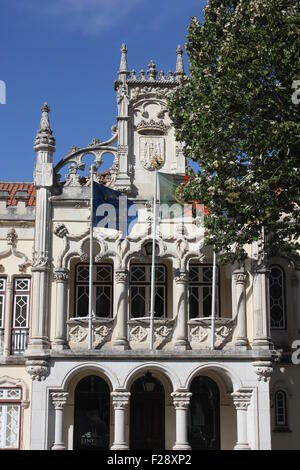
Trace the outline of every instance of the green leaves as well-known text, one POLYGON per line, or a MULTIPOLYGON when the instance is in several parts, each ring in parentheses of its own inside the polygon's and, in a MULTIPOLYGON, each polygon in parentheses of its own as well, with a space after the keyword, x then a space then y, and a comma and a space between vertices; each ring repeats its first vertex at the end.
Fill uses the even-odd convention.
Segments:
POLYGON ((291 262, 300 266, 298 254, 300 233, 300 214, 293 201, 300 204, 300 151, 300 105, 296 106, 292 101, 292 82, 300 79, 300 4, 298 0, 215 0, 208 0, 203 25, 194 17, 189 27, 186 48, 190 62, 190 75, 175 91, 169 102, 170 114, 176 129, 176 138, 185 143, 186 155, 198 163, 202 170, 200 174, 191 177, 183 192, 187 200, 198 199, 210 209, 205 221, 209 242, 225 253, 222 261, 243 259, 246 255, 242 246, 260 238, 262 225, 269 235, 269 255, 280 254, 288 257, 291 262))

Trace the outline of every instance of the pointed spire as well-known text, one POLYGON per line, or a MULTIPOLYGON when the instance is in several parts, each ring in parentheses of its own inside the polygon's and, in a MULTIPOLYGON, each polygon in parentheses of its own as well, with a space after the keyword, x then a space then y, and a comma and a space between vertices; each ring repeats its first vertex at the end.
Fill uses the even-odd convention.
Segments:
POLYGON ((182 45, 178 45, 176 52, 177 54, 177 58, 175 74, 176 80, 181 80, 185 74, 183 60, 183 50, 181 46, 182 45))
POLYGON ((40 128, 38 129, 34 144, 34 149, 37 150, 43 147, 48 148, 53 151, 55 151, 55 139, 53 136, 53 132, 50 126, 50 120, 49 118, 50 108, 46 102, 45 102, 41 108, 42 114, 40 122, 40 128))
POLYGON ((129 76, 129 73, 127 61, 127 53, 128 51, 125 43, 123 43, 121 49, 121 59, 119 71, 119 78, 123 75, 129 76))
POLYGON ((157 75, 156 66, 152 58, 148 66, 148 80, 151 81, 155 81, 157 75))

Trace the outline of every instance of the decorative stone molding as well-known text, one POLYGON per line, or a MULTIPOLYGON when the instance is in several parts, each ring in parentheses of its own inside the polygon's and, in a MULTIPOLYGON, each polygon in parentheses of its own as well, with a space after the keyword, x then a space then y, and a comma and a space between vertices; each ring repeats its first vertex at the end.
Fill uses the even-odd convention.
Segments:
POLYGON ((80 179, 80 175, 78 175, 78 165, 74 163, 72 163, 69 168, 69 172, 66 176, 65 179, 65 187, 81 187, 80 179))
POLYGON ((252 391, 250 391, 241 389, 237 391, 230 394, 232 395, 234 405, 237 410, 247 410, 250 404, 252 395, 252 391))
POLYGON ((180 284, 185 283, 188 281, 188 273, 185 271, 175 270, 174 275, 174 279, 176 284, 180 284))
POLYGON ((148 336, 148 332, 146 328, 144 328, 141 326, 134 326, 130 331, 130 336, 132 341, 139 343, 141 343, 147 340, 148 336))
POLYGON ((267 362, 262 361, 258 361, 253 363, 253 367, 255 368, 255 373, 257 374, 259 383, 261 381, 269 383, 273 372, 272 362, 267 361, 267 362))
POLYGON ((233 275, 235 283, 238 284, 245 284, 247 279, 247 274, 245 272, 241 271, 235 271, 233 275))
POLYGON ((123 284, 127 282, 129 272, 126 270, 115 271, 115 282, 119 284, 123 284))
POLYGON ((52 403, 55 409, 58 410, 63 410, 67 402, 68 396, 69 394, 66 392, 53 392, 49 395, 51 395, 52 403))
POLYGON ((181 392, 177 391, 170 394, 173 399, 173 401, 175 409, 188 409, 190 404, 190 399, 192 395, 192 393, 190 392, 181 392))
POLYGON ((112 328, 106 326, 106 325, 102 325, 99 327, 94 329, 94 338, 93 343, 95 348, 100 348, 104 343, 108 342, 111 338, 112 332, 112 328))
POLYGON ((82 325, 78 325, 70 329, 69 334, 69 341, 72 343, 78 344, 79 343, 84 342, 87 337, 88 331, 86 330, 88 329, 81 326, 82 325))
POLYGON ((24 409, 28 408, 30 403, 29 398, 29 392, 27 384, 21 379, 16 379, 5 375, 0 377, 0 387, 11 388, 21 388, 22 390, 22 400, 21 405, 23 409, 24 409))
POLYGON ((55 269, 54 274, 54 280, 57 282, 62 282, 67 283, 69 279, 69 270, 65 269, 55 269))
POLYGON ((67 228, 66 227, 63 223, 58 223, 60 224, 56 224, 54 228, 54 234, 58 237, 62 239, 67 236, 68 236, 69 233, 67 228))
POLYGON ((166 125, 163 120, 157 121, 156 122, 153 118, 149 121, 142 120, 136 125, 136 129, 138 133, 143 135, 146 134, 163 135, 167 134, 168 130, 169 130, 170 126, 166 125))
MULTIPOLYGON (((19 265, 19 270, 21 273, 26 272, 27 267, 31 264, 27 257, 24 253, 17 251, 18 236, 17 235, 16 230, 13 228, 8 231, 6 239, 7 239, 7 243, 8 249, 0 253, 0 259, 3 259, 8 257, 12 255, 18 258, 20 258, 24 261, 19 265)), ((1 264, 0 267, 0 271, 4 273, 4 268, 1 264)))
POLYGON ((195 327, 190 329, 190 338, 191 342, 200 343, 202 343, 207 340, 209 333, 209 329, 202 326, 197 326, 195 327))
POLYGON ((35 252, 33 253, 32 272, 37 272, 50 271, 51 269, 51 260, 49 256, 48 252, 35 252))
POLYGON ((122 391, 115 391, 111 393, 112 401, 113 406, 115 410, 118 409, 127 409, 129 402, 129 401, 131 394, 130 392, 122 391))
POLYGON ((35 152, 45 147, 48 148, 54 152, 55 150, 55 138, 53 137, 53 133, 50 127, 50 121, 49 117, 50 109, 47 103, 44 103, 41 109, 42 113, 40 124, 40 127, 38 131, 35 139, 34 146, 35 152))
MULTIPOLYGON (((190 340, 193 345, 193 348, 205 349, 210 347, 211 329, 211 324, 210 320, 205 321, 203 320, 200 324, 196 325, 192 322, 189 326, 190 332, 190 340)), ((232 341, 234 329, 234 324, 233 320, 229 319, 221 319, 215 318, 215 338, 214 343, 216 348, 221 349, 228 343, 232 341)))
POLYGON ((33 381, 36 380, 40 382, 40 381, 44 381, 49 374, 50 371, 49 366, 47 361, 37 360, 30 360, 26 362, 26 370, 27 372, 31 377, 33 381))
POLYGON ((164 325, 154 328, 155 345, 157 349, 159 349, 172 339, 172 336, 174 329, 173 327, 169 327, 165 325, 164 325))

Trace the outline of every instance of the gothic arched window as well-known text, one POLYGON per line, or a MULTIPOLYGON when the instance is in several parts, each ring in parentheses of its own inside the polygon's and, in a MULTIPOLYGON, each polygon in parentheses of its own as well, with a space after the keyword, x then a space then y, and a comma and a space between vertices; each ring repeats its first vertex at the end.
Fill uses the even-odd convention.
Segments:
POLYGON ((278 265, 270 265, 270 306, 271 328, 274 329, 286 329, 286 316, 285 293, 285 276, 284 271, 282 267, 278 265))
POLYGON ((288 422, 287 421, 287 396, 286 392, 282 390, 278 390, 275 394, 275 426, 278 427, 287 427, 288 422))

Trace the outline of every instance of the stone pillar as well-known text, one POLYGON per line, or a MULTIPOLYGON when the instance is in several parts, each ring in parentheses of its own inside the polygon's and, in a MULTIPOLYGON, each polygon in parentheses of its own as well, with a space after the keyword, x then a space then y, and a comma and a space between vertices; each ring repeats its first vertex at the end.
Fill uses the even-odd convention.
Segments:
POLYGON ((30 338, 28 347, 27 356, 42 352, 49 349, 48 321, 49 307, 50 272, 52 263, 51 252, 51 192, 53 185, 53 154, 55 151, 55 140, 50 126, 49 115, 50 109, 46 102, 42 108, 42 114, 40 128, 37 133, 34 145, 34 149, 37 155, 34 176, 34 181, 36 188, 36 208, 34 249, 32 269, 32 298, 30 338))
POLYGON ((241 349, 247 349, 248 343, 246 331, 246 312, 245 291, 245 287, 247 276, 243 268, 235 270, 233 274, 236 288, 237 318, 237 329, 235 342, 235 346, 241 349))
POLYGON ((116 309, 116 338, 114 342, 114 347, 119 350, 124 350, 129 349, 129 345, 127 335, 128 304, 128 271, 124 270, 116 270, 115 273, 115 287, 116 309))
POLYGON ((172 396, 175 409, 176 413, 176 441, 173 450, 190 450, 191 448, 188 442, 188 413, 190 402, 191 392, 174 392, 170 395, 172 396))
POLYGON ((56 350, 66 349, 67 345, 66 338, 66 332, 67 310, 67 299, 69 276, 69 271, 66 269, 56 269, 54 273, 54 278, 56 282, 57 295, 56 300, 56 328, 54 341, 53 346, 56 350))
POLYGON ((174 278, 175 282, 174 291, 175 295, 174 302, 174 308, 177 309, 177 323, 176 332, 175 349, 180 350, 185 350, 190 349, 188 338, 188 325, 187 292, 188 287, 187 284, 187 279, 188 277, 186 271, 175 271, 175 276, 174 278))
POLYGON ((236 409, 237 417, 237 442, 233 450, 251 450, 248 442, 247 425, 247 411, 251 400, 252 392, 248 391, 238 391, 231 394, 233 398, 233 402, 236 409))
POLYGON ((3 352, 6 357, 10 356, 11 350, 11 339, 12 329, 13 307, 13 291, 14 287, 13 284, 13 280, 11 277, 6 279, 6 289, 5 308, 5 312, 4 335, 4 348, 3 352))
POLYGON ((253 289, 254 311, 254 317, 253 322, 254 326, 253 337, 254 335, 253 344, 253 349, 272 349, 270 326, 270 316, 269 293, 269 277, 270 271, 264 263, 254 266, 253 289))
POLYGON ((258 417, 257 421, 258 429, 257 436, 258 434, 258 450, 271 450, 271 416, 270 393, 270 382, 273 371, 273 365, 271 361, 257 361, 253 363, 254 369, 258 379, 257 396, 257 403, 258 417))
POLYGON ((129 446, 126 437, 126 429, 127 413, 130 395, 130 392, 122 391, 116 391, 111 393, 113 407, 114 409, 114 443, 110 450, 128 450, 129 446))
POLYGON ((66 404, 68 396, 68 393, 60 392, 52 392, 51 395, 53 405, 55 409, 55 440, 51 450, 67 450, 64 442, 64 408, 66 404))

